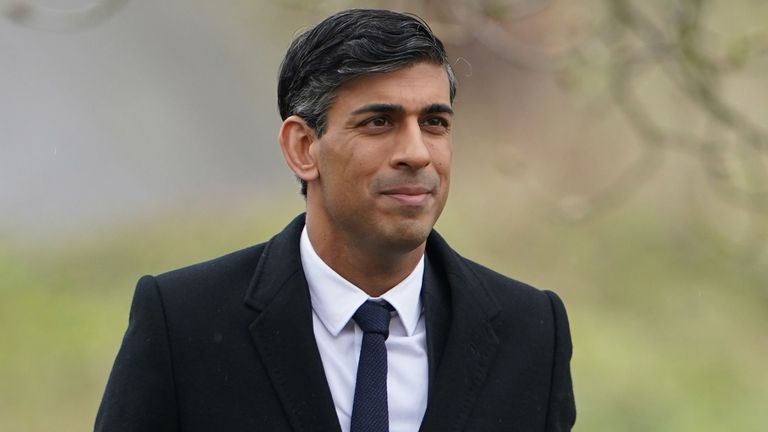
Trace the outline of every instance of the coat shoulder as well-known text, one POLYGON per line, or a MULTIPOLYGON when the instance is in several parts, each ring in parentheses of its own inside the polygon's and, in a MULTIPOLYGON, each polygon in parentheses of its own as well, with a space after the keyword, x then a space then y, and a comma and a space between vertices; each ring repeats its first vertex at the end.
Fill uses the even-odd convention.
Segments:
POLYGON ((459 257, 469 270, 475 275, 488 292, 489 296, 498 302, 503 310, 508 305, 525 305, 528 310, 532 308, 544 310, 549 310, 553 307, 552 302, 562 303, 554 292, 541 289, 522 281, 512 278, 464 257, 459 257))
POLYGON ((162 273, 154 277, 162 287, 170 287, 182 285, 196 285, 209 281, 221 282, 223 280, 240 277, 245 273, 250 277, 257 265, 267 243, 260 243, 222 256, 162 273))
POLYGON ((472 260, 464 257, 454 250, 448 244, 437 232, 433 231, 427 242, 427 254, 433 257, 438 266, 439 271, 458 276, 460 280, 480 287, 486 300, 504 310, 523 310, 552 311, 552 301, 560 302, 558 296, 550 291, 540 289, 529 284, 502 274, 472 260))
POLYGON ((144 276, 138 286, 146 284, 147 279, 151 279, 166 307, 180 312, 191 313, 208 309, 213 306, 220 308, 222 304, 227 304, 231 307, 241 304, 253 275, 266 246, 264 242, 212 259, 173 270, 154 276, 144 276))

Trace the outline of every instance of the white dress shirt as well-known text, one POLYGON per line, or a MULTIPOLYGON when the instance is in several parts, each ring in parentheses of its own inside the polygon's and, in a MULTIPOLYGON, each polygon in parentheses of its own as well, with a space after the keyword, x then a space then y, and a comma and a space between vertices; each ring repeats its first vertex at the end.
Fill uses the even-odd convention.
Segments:
POLYGON ((428 371, 426 336, 422 304, 420 295, 424 269, 424 260, 423 256, 411 274, 380 297, 374 299, 335 272, 318 256, 311 243, 305 225, 300 240, 300 255, 310 294, 313 314, 313 330, 342 431, 349 432, 353 402, 357 369, 363 333, 351 317, 366 300, 386 300, 394 309, 389 335, 386 341, 388 370, 387 381, 390 432, 413 432, 419 429, 427 405, 428 371))

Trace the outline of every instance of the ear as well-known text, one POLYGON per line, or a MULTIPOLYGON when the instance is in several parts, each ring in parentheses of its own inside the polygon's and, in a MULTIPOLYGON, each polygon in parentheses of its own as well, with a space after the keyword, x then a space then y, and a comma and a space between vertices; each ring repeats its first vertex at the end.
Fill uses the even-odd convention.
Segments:
POLYGON ((299 116, 293 115, 283 121, 278 137, 283 155, 288 165, 295 175, 301 179, 308 182, 314 180, 318 177, 318 170, 316 162, 316 150, 314 146, 318 143, 314 130, 299 116))

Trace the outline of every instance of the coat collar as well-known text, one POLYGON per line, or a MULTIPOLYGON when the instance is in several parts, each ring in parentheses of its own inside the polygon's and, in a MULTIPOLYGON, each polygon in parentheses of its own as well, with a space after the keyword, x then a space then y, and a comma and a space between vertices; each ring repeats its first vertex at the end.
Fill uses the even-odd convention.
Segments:
POLYGON ((499 342, 495 330, 495 319, 500 311, 498 304, 466 260, 452 250, 437 232, 433 231, 427 241, 426 254, 429 260, 429 270, 425 275, 424 297, 428 346, 430 358, 430 389, 427 409, 420 430, 424 431, 441 430, 463 430, 478 394, 487 376, 488 369, 496 354, 499 342))
POLYGON ((249 327, 250 333, 294 431, 316 430, 341 431, 313 332, 311 307, 306 280, 300 263, 299 240, 305 217, 301 215, 293 220, 282 232, 271 239, 262 253, 253 278, 246 294, 245 303, 260 313, 249 327))
MULTIPOLYGON (((310 298, 300 259, 299 240, 305 221, 304 215, 299 215, 280 233, 271 239, 263 251, 244 301, 260 314, 248 328, 292 425, 295 430, 318 430, 339 431, 340 428, 314 336, 310 298)), ((497 304, 481 281, 463 258, 453 251, 434 230, 428 238, 426 252, 428 260, 422 295, 425 307, 429 361, 429 400, 421 430, 454 430, 463 428, 498 347, 493 321, 499 312, 497 304)))

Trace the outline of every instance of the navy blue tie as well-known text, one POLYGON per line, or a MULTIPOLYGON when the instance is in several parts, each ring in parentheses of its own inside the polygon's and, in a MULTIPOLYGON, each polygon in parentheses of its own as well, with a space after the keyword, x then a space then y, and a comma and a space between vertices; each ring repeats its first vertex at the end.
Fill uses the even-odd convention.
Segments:
POLYGON ((368 300, 362 305, 352 317, 364 332, 359 359, 351 420, 351 432, 389 432, 388 415, 387 388, 387 355, 385 343, 389 333, 390 311, 392 306, 368 300))

